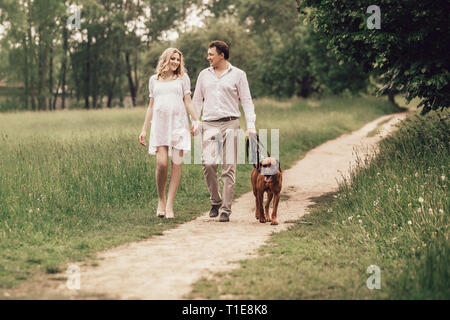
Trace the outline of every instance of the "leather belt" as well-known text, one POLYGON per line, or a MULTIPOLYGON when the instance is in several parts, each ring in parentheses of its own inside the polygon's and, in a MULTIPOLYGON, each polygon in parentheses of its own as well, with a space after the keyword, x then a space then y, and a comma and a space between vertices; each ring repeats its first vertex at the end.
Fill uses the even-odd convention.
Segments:
POLYGON ((239 117, 229 116, 231 117, 226 117, 214 120, 204 120, 202 121, 209 122, 223 122, 235 120, 240 118, 239 117))

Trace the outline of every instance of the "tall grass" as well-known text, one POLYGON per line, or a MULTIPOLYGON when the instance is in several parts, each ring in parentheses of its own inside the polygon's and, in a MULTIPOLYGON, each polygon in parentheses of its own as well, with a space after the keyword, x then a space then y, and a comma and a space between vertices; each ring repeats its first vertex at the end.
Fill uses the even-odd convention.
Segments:
POLYGON ((352 173, 351 180, 344 183, 341 187, 341 193, 335 205, 337 217, 341 224, 359 224, 361 245, 374 248, 384 263, 388 262, 386 285, 389 289, 391 298, 450 298, 449 259, 449 193, 448 189, 449 167, 449 146, 450 136, 448 112, 433 112, 424 117, 416 116, 407 119, 396 134, 381 142, 381 153, 373 161, 368 160, 360 164, 359 168, 352 173))
POLYGON ((318 205, 303 220, 286 231, 272 236, 267 246, 262 247, 260 258, 242 261, 239 270, 217 276, 214 280, 202 280, 196 283, 191 298, 218 298, 231 295, 243 299, 444 299, 450 299, 449 204, 449 112, 431 112, 425 116, 412 115, 399 126, 399 130, 381 142, 377 157, 360 158, 349 178, 341 183, 337 193, 316 199, 318 205), (367 269, 371 264, 381 268, 381 290, 369 290, 365 284, 369 276, 367 269))
MULTIPOLYGON (((63 264, 69 260, 82 261, 91 258, 95 252, 122 243, 158 235, 164 230, 191 219, 209 209, 209 197, 200 165, 185 165, 175 203, 175 220, 156 219, 157 195, 154 176, 155 158, 147 153, 148 149, 138 145, 138 137, 145 114, 145 108, 86 111, 82 110, 49 112, 0 113, 0 288, 12 287, 40 272, 55 273, 63 270, 63 264)), ((288 167, 308 150, 321 143, 358 127, 382 114, 397 111, 386 102, 371 98, 330 98, 312 106, 307 101, 295 100, 282 103, 271 100, 256 101, 257 128, 280 128, 280 158, 284 167, 288 167)), ((236 182, 236 197, 250 189, 249 177, 252 165, 239 165, 236 182)), ((245 128, 244 116, 240 127, 245 128)))

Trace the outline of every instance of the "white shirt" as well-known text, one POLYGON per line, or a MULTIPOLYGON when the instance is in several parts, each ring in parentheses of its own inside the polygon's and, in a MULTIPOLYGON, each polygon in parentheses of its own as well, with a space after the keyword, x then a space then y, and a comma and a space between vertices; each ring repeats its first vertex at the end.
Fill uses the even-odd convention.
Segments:
POLYGON ((203 108, 202 120, 215 120, 229 116, 240 117, 239 104, 239 99, 241 100, 247 124, 247 129, 254 129, 256 117, 247 79, 245 72, 233 66, 228 61, 228 68, 218 78, 212 66, 201 71, 198 77, 193 98, 193 102, 196 108, 197 114, 200 115, 203 108))

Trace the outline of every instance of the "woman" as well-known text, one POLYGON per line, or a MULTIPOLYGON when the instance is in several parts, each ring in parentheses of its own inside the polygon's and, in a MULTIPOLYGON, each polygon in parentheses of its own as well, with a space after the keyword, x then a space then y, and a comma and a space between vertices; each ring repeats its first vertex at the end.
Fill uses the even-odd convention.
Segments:
POLYGON ((194 121, 191 129, 196 133, 199 129, 199 120, 190 96, 190 80, 184 67, 183 55, 177 48, 168 48, 162 54, 159 59, 155 74, 150 77, 149 82, 150 100, 146 114, 144 124, 139 139, 141 145, 146 146, 146 134, 151 123, 149 147, 149 154, 156 154, 156 178, 158 197, 157 217, 174 218, 173 208, 174 200, 180 180, 183 155, 183 151, 189 151, 191 147, 191 142, 189 126, 187 118, 186 108, 194 121), (171 155, 172 159, 171 164, 171 172, 167 200, 165 193, 168 170, 168 159, 171 155))

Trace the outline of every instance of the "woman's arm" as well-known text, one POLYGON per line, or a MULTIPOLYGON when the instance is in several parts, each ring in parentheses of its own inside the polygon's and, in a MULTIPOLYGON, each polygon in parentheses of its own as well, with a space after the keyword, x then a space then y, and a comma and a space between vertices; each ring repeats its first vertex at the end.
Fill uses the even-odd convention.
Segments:
POLYGON ((154 100, 155 99, 151 98, 150 99, 144 122, 141 133, 139 137, 139 141, 141 145, 146 146, 145 138, 151 123, 152 119, 153 109, 154 100))
POLYGON ((197 112, 191 98, 190 94, 186 94, 184 97, 184 100, 185 106, 193 121, 199 121, 199 116, 198 118, 197 112))

